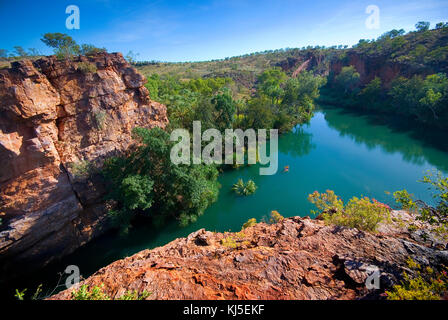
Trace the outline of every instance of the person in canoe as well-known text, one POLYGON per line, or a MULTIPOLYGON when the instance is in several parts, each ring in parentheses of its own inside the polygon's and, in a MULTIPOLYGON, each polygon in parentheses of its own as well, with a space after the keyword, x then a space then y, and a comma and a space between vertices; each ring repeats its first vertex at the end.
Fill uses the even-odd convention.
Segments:
POLYGON ((284 167, 283 172, 288 172, 289 170, 289 166, 288 165, 284 167))

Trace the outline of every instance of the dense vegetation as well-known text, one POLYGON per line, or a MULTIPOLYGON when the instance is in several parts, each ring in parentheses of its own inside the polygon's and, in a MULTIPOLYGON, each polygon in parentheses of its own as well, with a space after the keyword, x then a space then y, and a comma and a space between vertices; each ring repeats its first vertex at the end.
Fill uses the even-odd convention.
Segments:
POLYGON ((439 271, 433 269, 429 267, 424 267, 417 263, 410 258, 408 261, 408 269, 416 274, 412 276, 406 272, 403 273, 403 280, 398 284, 393 286, 391 290, 386 291, 386 296, 388 300, 445 300, 448 290, 448 275, 446 271, 446 267, 442 266, 443 270, 439 271))
MULTIPOLYGON (((169 140, 169 132, 176 128, 185 128, 191 132, 193 120, 199 120, 203 131, 209 128, 215 128, 222 132, 226 129, 238 128, 245 129, 277 129, 281 132, 288 131, 298 123, 305 123, 311 119, 315 107, 314 102, 319 95, 319 88, 325 84, 325 78, 306 71, 293 78, 280 69, 267 63, 257 64, 256 72, 249 75, 246 85, 241 84, 245 77, 234 76, 221 72, 203 77, 190 73, 186 78, 184 73, 150 73, 146 85, 152 99, 163 103, 167 106, 170 123, 166 131, 158 129, 148 130, 137 128, 134 132, 134 137, 140 145, 124 157, 108 159, 105 164, 103 174, 110 188, 108 198, 111 204, 110 214, 115 225, 119 226, 123 231, 127 231, 133 219, 137 217, 149 217, 156 222, 160 222, 170 217, 175 218, 183 225, 195 220, 218 197, 217 168, 210 165, 174 166, 169 159, 172 144, 169 140), (250 86, 256 82, 255 88, 250 86)), ((71 36, 61 33, 46 33, 41 39, 46 45, 54 50, 54 54, 60 59, 70 59, 77 55, 91 55, 107 50, 86 44, 79 45, 71 36)), ((2 49, 0 58, 5 61, 37 57, 37 50, 26 51, 18 47, 13 56, 2 49)), ((79 63, 78 70, 84 73, 96 73, 96 66, 88 63, 79 63)), ((75 171, 81 176, 90 170, 90 163, 80 163, 75 171)), ((288 55, 288 49, 262 53, 271 57, 288 55)), ((125 57, 129 62, 139 66, 136 60, 137 55, 131 52, 125 57)), ((104 125, 100 115, 95 114, 94 122, 99 128, 104 125)), ((242 189, 253 193, 256 187, 250 183, 242 189)), ((231 70, 238 72, 239 66, 231 66, 231 70)), ((245 56, 258 58, 256 54, 245 56)), ((149 64, 140 63, 141 67, 149 64)))
MULTIPOLYGON (((340 62, 345 65, 338 74, 329 73, 325 99, 334 100, 342 106, 378 112, 391 113, 413 118, 423 123, 440 127, 446 125, 448 118, 448 79, 444 73, 446 53, 447 24, 438 24, 435 30, 429 30, 427 23, 419 23, 416 31, 405 34, 403 30, 393 30, 372 41, 362 40, 354 48, 338 47, 325 48, 321 47, 272 51, 205 63, 162 64, 154 62, 137 64, 131 56, 128 60, 138 65, 148 77, 147 87, 152 99, 164 103, 167 107, 170 122, 167 133, 176 128, 185 128, 191 132, 193 120, 201 120, 201 129, 215 128, 222 132, 228 128, 277 129, 284 133, 299 123, 306 123, 312 116, 321 87, 326 85, 331 63, 340 62), (355 54, 367 59, 379 59, 385 63, 399 63, 408 74, 398 76, 387 85, 378 76, 363 86, 360 73, 349 62, 349 56, 355 54), (313 59, 319 61, 309 71, 303 70, 293 76, 284 65, 292 56, 300 60, 313 59)), ((118 208, 110 212, 120 226, 129 225, 130 219, 140 213, 162 220, 168 216, 174 216, 183 225, 195 220, 217 197, 217 168, 208 166, 174 167, 169 162, 169 135, 158 130, 148 131, 138 129, 135 137, 145 145, 124 158, 110 160, 106 163, 105 176, 112 182, 111 195, 118 208), (153 154, 152 160, 144 160, 145 154, 153 154), (168 188, 174 181, 179 181, 175 188, 168 188), (192 180, 199 183, 190 184, 192 180)), ((337 213, 327 214, 328 208, 322 208, 324 218, 330 222, 374 231, 378 223, 387 218, 387 208, 376 202, 366 198, 355 198, 337 208, 337 213)), ((318 194, 309 199, 318 204, 323 195, 318 194)), ((64 49, 66 45, 64 41, 54 47, 64 49)), ((244 183, 234 190, 247 190, 244 183)))
MULTIPOLYGON (((446 74, 448 73, 448 23, 438 23, 433 30, 427 22, 416 23, 416 30, 406 33, 403 29, 386 32, 375 40, 361 39, 358 44, 350 48, 341 45, 329 47, 313 47, 273 50, 259 52, 237 57, 201 62, 166 63, 153 61, 137 63, 138 69, 147 75, 159 74, 161 78, 175 75, 182 79, 225 77, 232 79, 238 98, 251 96, 251 90, 260 88, 261 74, 268 69, 279 67, 288 75, 292 74, 303 61, 311 61, 307 69, 318 75, 328 76, 327 86, 322 91, 321 101, 360 110, 401 116, 429 126, 446 129, 448 121, 448 83, 446 74), (359 70, 354 66, 353 58, 361 59, 374 69, 387 65, 400 71, 394 79, 389 79, 386 74, 379 74, 366 82, 359 70), (333 66, 339 64, 343 66, 341 71, 333 72, 333 66)), ((271 98, 280 91, 264 91, 271 98)), ((271 103, 277 101, 267 99, 271 103)))
POLYGON ((218 170, 212 165, 174 165, 170 159, 170 152, 173 144, 168 133, 158 128, 150 130, 137 127, 134 131, 134 137, 140 144, 126 156, 107 159, 103 171, 105 177, 109 182, 110 191, 109 196, 115 203, 114 209, 110 211, 114 224, 123 231, 127 231, 133 218, 137 215, 150 217, 154 221, 159 223, 170 217, 178 219, 181 225, 186 225, 202 214, 207 207, 217 199, 219 186, 217 182, 218 170))
MULTIPOLYGON (((416 23, 416 30, 406 33, 403 29, 386 32, 375 40, 361 39, 358 44, 350 48, 346 46, 290 48, 253 53, 242 56, 202 62, 167 63, 154 61, 148 62, 136 62, 137 53, 128 52, 127 59, 149 78, 148 86, 154 99, 173 105, 180 112, 186 112, 185 108, 191 108, 186 115, 191 116, 201 112, 194 105, 210 103, 209 99, 203 99, 204 91, 199 93, 193 82, 226 79, 225 86, 229 88, 241 121, 236 123, 240 127, 261 126, 278 128, 286 131, 290 125, 286 118, 292 114, 288 104, 290 96, 286 91, 294 88, 294 78, 288 79, 277 73, 268 71, 280 66, 285 75, 291 75, 301 62, 311 60, 309 68, 315 75, 328 76, 328 84, 323 92, 322 101, 357 109, 402 116, 427 125, 446 129, 448 121, 448 81, 446 75, 448 71, 448 23, 438 23, 433 30, 427 22, 416 23), (394 79, 384 78, 384 74, 365 81, 362 74, 353 65, 353 56, 378 66, 385 65, 399 68, 399 75, 394 79), (260 111, 269 119, 260 123, 249 118, 260 111), (339 63, 343 65, 342 70, 335 75, 332 71, 332 66, 339 63)), ((89 54, 105 50, 89 45, 79 45, 68 35, 56 33, 44 35, 42 39, 46 44, 55 49, 55 54, 62 57, 78 54, 89 54)), ((0 50, 0 60, 28 57, 38 53, 32 48, 29 52, 18 46, 13 54, 8 54, 6 50, 0 50)), ((211 85, 214 95, 222 85, 211 85)), ((299 75, 300 81, 307 80, 303 70, 299 75)), ((204 111, 209 111, 213 107, 205 106, 204 111)), ((326 81, 322 77, 319 87, 326 81)), ((210 116, 210 112, 205 112, 204 116, 210 116)), ((301 107, 308 105, 302 101, 301 107)), ((301 112, 306 117, 307 112, 301 112)))
MULTIPOLYGON (((269 129, 274 128, 284 131, 290 130, 295 124, 309 121, 313 114, 315 98, 319 96, 319 87, 324 84, 324 78, 305 72, 297 78, 288 78, 280 69, 274 68, 267 70, 260 75, 256 93, 243 99, 236 99, 234 82, 228 78, 216 78, 183 80, 173 76, 162 77, 152 74, 146 85, 152 98, 166 104, 170 123, 166 131, 159 129, 148 130, 140 128, 134 129, 134 135, 140 145, 125 157, 108 159, 105 164, 103 172, 110 186, 109 198, 114 202, 114 209, 110 211, 113 221, 125 231, 131 224, 133 218, 137 216, 148 216, 157 221, 162 221, 169 217, 175 217, 182 226, 196 220, 210 204, 216 201, 218 193, 217 168, 212 165, 174 165, 170 160, 170 151, 173 144, 168 137, 171 129, 182 128, 192 131, 192 124, 195 119, 201 121, 202 129, 215 128, 222 132, 226 129, 239 128, 260 128, 269 129)), ((255 192, 256 186, 251 181, 234 190, 245 195, 255 192)))
POLYGON ((229 78, 202 78, 183 80, 175 76, 166 76, 162 77, 156 74, 150 76, 146 85, 152 98, 163 103, 167 106, 170 123, 172 128, 182 128, 191 129, 193 120, 202 121, 202 129, 215 128, 221 131, 230 128, 278 129, 280 132, 289 131, 295 124, 309 121, 315 108, 314 101, 319 95, 319 88, 325 84, 325 78, 316 76, 309 72, 303 72, 296 78, 288 78, 286 74, 278 68, 270 68, 261 73, 257 82, 256 91, 250 96, 240 91, 233 80, 229 78))
POLYGON ((381 203, 374 199, 370 199, 367 197, 354 197, 345 204, 332 190, 328 190, 324 193, 320 193, 316 191, 308 196, 309 201, 315 205, 320 211, 313 211, 313 214, 319 214, 326 223, 353 228, 357 228, 361 230, 375 232, 379 223, 386 222, 390 219, 389 215, 391 208, 385 204, 381 203))

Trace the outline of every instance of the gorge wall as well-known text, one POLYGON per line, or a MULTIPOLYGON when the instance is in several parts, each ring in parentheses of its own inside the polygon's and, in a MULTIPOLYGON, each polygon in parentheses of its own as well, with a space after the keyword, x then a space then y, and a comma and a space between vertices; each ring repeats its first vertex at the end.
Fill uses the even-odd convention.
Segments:
MULTIPOLYGON (((376 77, 380 78, 383 84, 387 89, 394 78, 401 76, 409 78, 416 74, 425 76, 434 73, 438 71, 422 65, 418 66, 407 64, 403 64, 389 61, 389 56, 366 56, 353 50, 347 50, 344 56, 331 56, 324 53, 312 52, 302 56, 294 57, 290 57, 274 65, 295 77, 303 70, 311 70, 316 73, 322 75, 338 75, 344 66, 354 66, 356 70, 360 75, 360 81, 361 85, 366 85, 376 77)), ((331 76, 328 80, 332 81, 331 76)))
POLYGON ((0 278, 9 277, 16 274, 40 267, 59 257, 70 253, 105 230, 106 209, 103 198, 105 191, 104 185, 97 173, 88 174, 91 169, 100 167, 105 158, 122 153, 133 143, 131 133, 134 127, 165 127, 168 121, 165 106, 150 100, 149 94, 144 85, 146 79, 127 63, 121 54, 100 53, 89 57, 80 56, 71 60, 58 60, 53 56, 34 61, 22 61, 13 63, 10 69, 0 69, 0 217, 2 221, 0 228, 0 278))

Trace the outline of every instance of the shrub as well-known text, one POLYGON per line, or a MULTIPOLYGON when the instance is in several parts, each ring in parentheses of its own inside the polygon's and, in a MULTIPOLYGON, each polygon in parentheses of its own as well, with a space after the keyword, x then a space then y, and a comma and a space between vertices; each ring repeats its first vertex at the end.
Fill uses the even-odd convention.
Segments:
POLYGON ((396 202, 400 204, 403 209, 408 210, 412 210, 417 208, 416 204, 413 199, 413 195, 408 193, 408 191, 404 189, 404 190, 393 192, 393 196, 396 202))
POLYGON ((107 114, 106 112, 101 110, 102 111, 96 111, 92 112, 92 121, 97 129, 100 130, 104 129, 105 121, 106 123, 107 114))
MULTIPOLYGON (((102 284, 99 286, 94 286, 93 288, 89 289, 87 285, 82 285, 79 289, 72 292, 72 300, 112 300, 108 295, 104 293, 103 289, 104 285, 102 284)), ((149 297, 151 293, 145 290, 141 293, 139 293, 135 290, 130 291, 126 291, 121 297, 114 299, 116 300, 144 300, 149 297)))
MULTIPOLYGON (((46 297, 41 295, 42 293, 42 284, 40 284, 36 289, 30 299, 33 300, 38 300, 45 299, 46 297)), ((25 289, 21 290, 16 289, 14 297, 17 299, 22 301, 25 300, 25 296, 27 291, 26 287, 25 289)))
POLYGON ((89 290, 87 285, 82 285, 78 290, 72 291, 72 300, 111 300, 111 298, 103 292, 103 284, 100 285, 102 286, 96 286, 90 289, 89 290))
POLYGON ((401 204, 402 208, 408 210, 412 210, 418 213, 418 219, 429 223, 436 226, 436 232, 437 232, 444 237, 448 237, 448 177, 444 177, 441 172, 437 171, 433 172, 429 171, 423 178, 421 182, 428 184, 430 189, 433 193, 433 197, 436 201, 436 205, 432 206, 421 200, 414 200, 412 195, 405 190, 395 192, 394 197, 397 202, 401 204))
POLYGON ((80 54, 88 56, 90 55, 94 55, 98 53, 100 53, 107 52, 106 48, 98 48, 93 45, 89 44, 82 44, 80 50, 80 54))
POLYGON ((271 216, 270 221, 270 223, 276 223, 280 222, 285 219, 284 218, 278 211, 272 210, 270 216, 271 216))
POLYGON ((246 222, 243 224, 242 228, 243 230, 249 227, 251 227, 257 224, 257 222, 255 218, 252 218, 250 219, 246 222))
POLYGON ((321 194, 316 191, 308 197, 309 201, 317 206, 321 211, 322 217, 326 223, 360 229, 361 230, 374 232, 380 222, 389 220, 390 207, 373 199, 372 200, 367 197, 358 198, 354 196, 345 206, 340 198, 331 191, 321 194))
POLYGON ((242 231, 228 236, 221 240, 221 245, 233 249, 237 249, 244 245, 247 245, 251 243, 248 241, 244 241, 245 235, 242 231))
MULTIPOLYGON (((321 194, 317 191, 316 191, 308 196, 308 200, 316 206, 321 212, 331 214, 343 210, 343 201, 331 190, 327 190, 326 192, 321 194)), ((315 216, 321 213, 318 211, 312 210, 311 213, 315 216)))
POLYGON ((141 293, 139 293, 135 290, 131 291, 126 291, 126 293, 122 296, 117 299, 118 300, 144 300, 150 296, 151 294, 151 293, 145 290, 141 293))
POLYGON ((426 205, 422 210, 422 215, 423 219, 440 224, 448 224, 448 177, 444 177, 440 171, 434 172, 429 172, 423 177, 424 178, 420 181, 429 185, 429 189, 433 192, 433 198, 438 202, 435 208, 430 207, 426 205))
POLYGON ((21 301, 23 301, 25 298, 25 296, 27 289, 24 289, 20 291, 21 290, 16 289, 15 292, 15 298, 21 301))
POLYGON ((226 247, 234 249, 238 246, 235 239, 231 236, 229 236, 221 240, 221 244, 226 247))
POLYGON ((83 160, 78 162, 70 164, 71 170, 72 173, 75 178, 85 179, 89 177, 95 170, 95 169, 94 165, 89 161, 87 160, 83 160))
POLYGON ((386 291, 387 299, 390 300, 442 300, 448 292, 448 277, 446 271, 438 272, 429 267, 424 268, 422 267, 411 259, 408 259, 408 267, 416 272, 416 276, 412 277, 405 272, 403 274, 403 279, 399 285, 394 285, 391 291, 386 291))
POLYGON ((97 68, 95 64, 88 62, 79 62, 77 66, 77 70, 85 74, 91 73, 95 73, 97 72, 97 68))

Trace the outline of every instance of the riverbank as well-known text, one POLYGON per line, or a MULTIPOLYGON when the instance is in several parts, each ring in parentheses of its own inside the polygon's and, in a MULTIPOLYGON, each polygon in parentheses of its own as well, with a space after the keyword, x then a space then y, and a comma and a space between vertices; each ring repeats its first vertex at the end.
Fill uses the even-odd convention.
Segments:
POLYGON ((380 225, 376 234, 359 230, 329 225, 320 220, 298 217, 286 218, 275 224, 259 223, 236 233, 216 233, 201 229, 184 238, 177 239, 164 246, 151 250, 144 250, 130 257, 117 261, 102 269, 81 283, 50 298, 54 300, 71 299, 73 292, 86 285, 90 290, 98 286, 110 299, 119 298, 127 292, 149 292, 147 299, 326 299, 383 299, 385 291, 390 289, 401 280, 404 271, 410 272, 408 265, 409 258, 423 266, 435 268, 448 261, 446 242, 436 242, 432 236, 422 237, 422 232, 430 233, 429 227, 415 220, 415 216, 403 211, 392 211, 392 222, 380 225), (368 289, 365 282, 373 270, 379 270, 379 289, 368 289))
MULTIPOLYGON (((31 293, 38 285, 43 284, 45 292, 51 292, 58 282, 59 276, 68 265, 78 265, 82 276, 88 277, 98 270, 113 262, 133 255, 143 250, 163 246, 177 238, 185 237, 201 228, 212 231, 221 232, 230 231, 237 232, 248 219, 255 218, 259 221, 266 221, 270 211, 276 210, 286 217, 308 215, 314 207, 307 199, 308 194, 332 189, 345 200, 362 195, 374 198, 393 207, 393 199, 385 191, 391 192, 405 188, 419 198, 430 203, 432 199, 424 184, 418 182, 426 170, 436 169, 448 173, 448 155, 438 143, 438 139, 432 139, 430 144, 421 134, 410 129, 400 130, 378 122, 369 115, 350 113, 344 110, 332 108, 321 108, 308 125, 298 127, 292 132, 279 136, 279 168, 289 165, 290 169, 288 173, 279 172, 273 176, 258 176, 258 166, 249 166, 223 172, 219 178, 221 188, 218 200, 194 223, 186 227, 181 227, 174 221, 158 227, 137 222, 126 236, 120 236, 115 232, 110 232, 96 239, 59 261, 35 272, 28 277, 20 277, 3 287, 1 294, 5 298, 14 299, 14 290, 27 288, 31 293), (253 179, 259 188, 254 195, 247 197, 237 197, 230 188, 240 177, 245 180, 253 179)), ((443 137, 438 137, 443 146, 443 137)))

